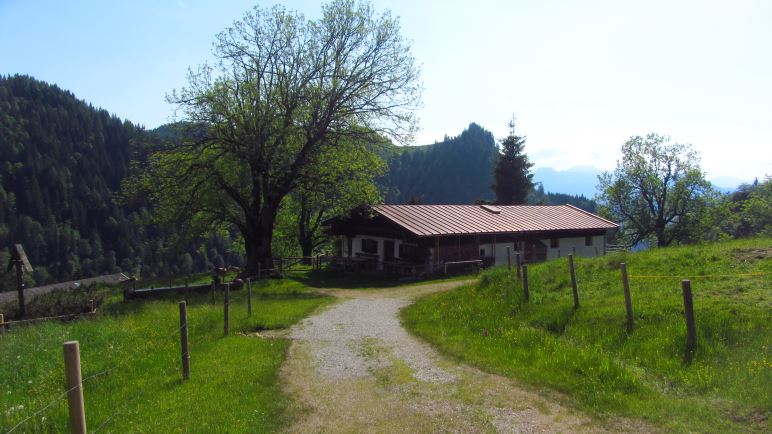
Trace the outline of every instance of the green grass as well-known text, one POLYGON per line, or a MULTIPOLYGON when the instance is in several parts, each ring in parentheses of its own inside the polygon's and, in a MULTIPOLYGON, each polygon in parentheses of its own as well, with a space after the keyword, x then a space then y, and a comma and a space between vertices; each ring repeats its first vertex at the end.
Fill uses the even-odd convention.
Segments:
POLYGON ((31 326, 18 327, 0 336, 0 430, 4 432, 54 400, 51 406, 20 426, 16 432, 68 432, 66 399, 56 400, 64 390, 62 343, 68 340, 78 340, 80 345, 87 423, 91 431, 103 424, 106 432, 269 432, 279 430, 287 421, 285 411, 286 399, 277 386, 278 370, 284 360, 288 340, 267 340, 246 336, 243 332, 288 327, 331 299, 317 294, 301 283, 290 280, 267 280, 253 284, 253 316, 246 317, 246 290, 231 292, 230 337, 223 337, 222 294, 217 294, 217 304, 212 306, 210 294, 189 295, 188 301, 191 365, 191 379, 185 382, 181 380, 177 294, 159 300, 122 302, 117 288, 108 295, 100 313, 94 317, 68 322, 44 322, 31 326))
POLYGON ((598 416, 620 415, 641 418, 669 431, 767 431, 772 401, 772 273, 772 239, 763 238, 708 245, 658 249, 632 254, 618 254, 596 259, 577 258, 576 265, 581 307, 574 312, 566 258, 530 266, 529 275, 531 302, 524 303, 520 281, 503 267, 484 272, 478 284, 427 297, 403 311, 403 321, 411 331, 437 345, 442 351, 495 373, 515 377, 536 386, 551 388, 569 395, 582 408, 598 416), (680 276, 692 278, 698 344, 692 363, 685 363, 685 330, 680 276), (636 328, 629 335, 625 329, 625 310, 618 262, 627 262, 636 328), (726 277, 722 276, 765 272, 761 275, 726 277))

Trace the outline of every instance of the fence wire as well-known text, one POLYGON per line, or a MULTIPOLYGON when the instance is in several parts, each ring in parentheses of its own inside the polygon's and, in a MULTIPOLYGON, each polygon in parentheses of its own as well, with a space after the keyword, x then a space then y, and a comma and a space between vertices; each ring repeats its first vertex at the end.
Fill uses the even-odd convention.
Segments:
MULTIPOLYGON (((111 367, 87 376, 83 378, 79 384, 68 389, 44 406, 13 426, 6 434, 10 434, 30 420, 60 401, 71 391, 86 384, 94 379, 107 374, 135 360, 142 354, 147 354, 149 349, 152 347, 158 348, 165 343, 172 337, 178 335, 185 325, 180 325, 173 332, 161 337, 161 338, 146 345, 139 349, 134 351, 135 356, 131 357, 125 358, 118 363, 111 367)), ((166 375, 176 366, 174 362, 170 367, 163 371, 162 375, 166 375)), ((108 418, 108 421, 118 413, 116 412, 108 418)), ((35 330, 42 339, 44 336, 35 330)), ((144 390, 150 387, 149 386, 143 389, 144 390)), ((100 427, 105 424, 106 420, 100 427)), ((128 404, 124 404, 122 407, 128 404)))

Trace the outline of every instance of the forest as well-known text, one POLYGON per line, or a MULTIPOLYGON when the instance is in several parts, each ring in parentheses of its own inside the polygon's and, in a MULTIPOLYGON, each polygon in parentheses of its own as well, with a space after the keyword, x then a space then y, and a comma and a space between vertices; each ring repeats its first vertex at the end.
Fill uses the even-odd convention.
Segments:
MULTIPOLYGON (((147 225, 151 212, 145 204, 119 205, 115 198, 121 182, 129 172, 132 161, 144 158, 150 132, 79 100, 71 93, 27 76, 16 75, 0 77, 0 218, 0 261, 5 272, 11 243, 21 243, 32 261, 35 272, 27 276, 27 285, 119 272, 149 276, 192 272, 238 260, 238 255, 228 253, 228 243, 217 236, 181 249, 169 244, 172 228, 147 225)), ((10 279, 4 277, 0 284, 7 288, 10 279)))

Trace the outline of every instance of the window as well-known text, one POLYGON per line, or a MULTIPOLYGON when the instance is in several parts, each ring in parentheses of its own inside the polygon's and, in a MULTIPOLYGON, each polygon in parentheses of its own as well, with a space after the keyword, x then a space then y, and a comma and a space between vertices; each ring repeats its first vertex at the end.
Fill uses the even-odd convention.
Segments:
POLYGON ((480 252, 479 257, 481 258, 485 257, 485 249, 480 249, 480 252))
POLYGON ((414 259, 417 254, 417 246, 403 243, 399 244, 399 257, 403 259, 414 259))
POLYGON ((364 253, 378 254, 378 242, 377 240, 369 239, 362 239, 361 242, 361 251, 364 253))
POLYGON ((559 238, 551 238, 550 241, 550 248, 559 248, 559 238))
POLYGON ((586 236, 585 239, 585 246, 592 246, 593 244, 593 237, 591 236, 586 236))

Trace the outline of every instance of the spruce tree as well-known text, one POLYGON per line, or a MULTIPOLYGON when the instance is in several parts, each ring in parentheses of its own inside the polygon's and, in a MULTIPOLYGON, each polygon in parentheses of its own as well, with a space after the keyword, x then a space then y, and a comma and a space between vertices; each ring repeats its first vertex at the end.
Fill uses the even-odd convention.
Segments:
POLYGON ((509 124, 510 131, 508 136, 500 141, 501 148, 499 154, 498 160, 494 168, 494 182, 491 187, 496 195, 496 203, 502 205, 513 205, 524 204, 532 187, 532 175, 529 170, 533 166, 524 152, 526 138, 515 134, 515 123, 513 118, 509 124))

